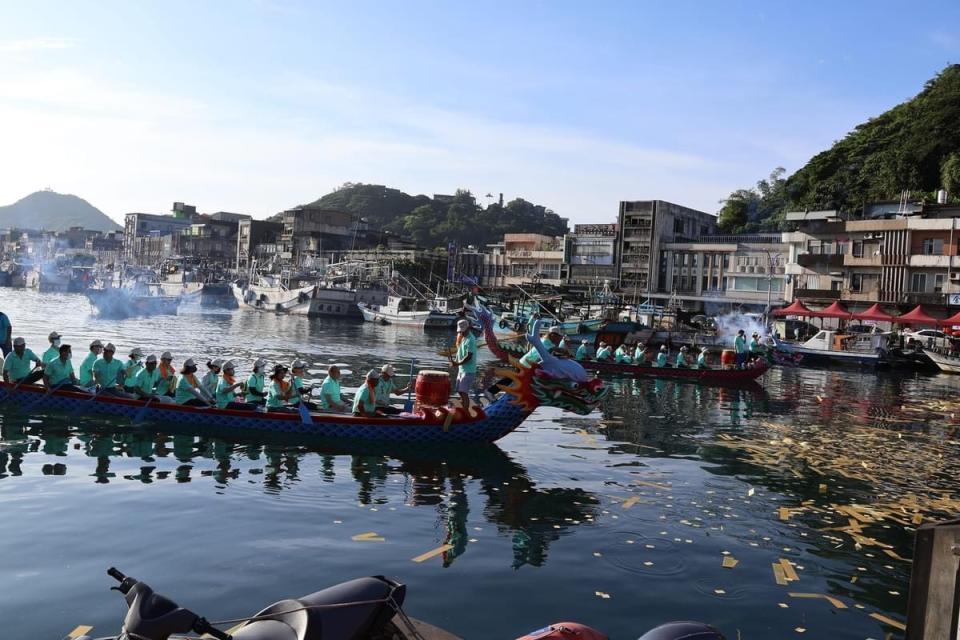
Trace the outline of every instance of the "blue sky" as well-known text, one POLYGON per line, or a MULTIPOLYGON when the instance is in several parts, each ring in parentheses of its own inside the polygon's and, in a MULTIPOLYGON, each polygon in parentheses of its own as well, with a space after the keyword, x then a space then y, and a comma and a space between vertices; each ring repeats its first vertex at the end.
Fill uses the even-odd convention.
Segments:
POLYGON ((575 222, 611 222, 622 199, 660 198, 714 212, 730 190, 751 185, 778 166, 794 171, 857 124, 910 97, 949 62, 960 62, 960 2, 682 2, 356 2, 332 4, 281 0, 176 2, 82 1, 58 2, 0 0, 0 205, 44 187, 82 196, 118 220, 128 211, 166 212, 175 199, 193 203, 202 211, 229 210, 263 216, 315 199, 345 181, 383 183, 413 193, 448 193, 457 188, 524 198, 548 206, 575 222))

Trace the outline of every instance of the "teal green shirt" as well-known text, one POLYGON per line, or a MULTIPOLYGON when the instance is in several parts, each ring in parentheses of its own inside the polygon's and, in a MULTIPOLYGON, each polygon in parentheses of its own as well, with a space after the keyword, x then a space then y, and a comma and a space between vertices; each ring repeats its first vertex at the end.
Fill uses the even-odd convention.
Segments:
POLYGON ((668 361, 668 357, 667 352, 660 351, 657 355, 655 364, 659 367, 665 367, 668 361))
POLYGON ((87 387, 94 384, 93 369, 99 357, 96 353, 90 352, 88 354, 81 364, 79 371, 78 382, 79 385, 87 387))
POLYGON ((598 350, 596 356, 597 360, 606 360, 610 358, 612 353, 612 349, 608 346, 604 346, 598 350))
POLYGON ((476 338, 471 331, 461 339, 457 352, 457 360, 461 361, 469 355, 472 356, 468 362, 459 366, 459 374, 475 374, 477 371, 477 347, 476 338))
POLYGON ((144 369, 144 365, 140 362, 129 358, 125 363, 123 369, 129 370, 129 374, 125 374, 125 378, 123 384, 126 387, 133 387, 137 386, 138 374, 144 369))
POLYGON ((16 351, 11 351, 6 358, 3 365, 3 371, 7 373, 9 378, 12 382, 16 382, 29 375, 33 367, 32 363, 41 361, 31 349, 24 349, 22 356, 17 356, 16 351))
POLYGON ((156 393, 159 395, 168 395, 171 390, 175 390, 176 378, 175 372, 172 367, 169 369, 167 377, 164 377, 162 370, 164 367, 162 362, 157 368, 158 372, 160 372, 160 378, 156 386, 156 393))
POLYGON ((195 374, 191 376, 180 375, 175 392, 174 401, 179 404, 183 404, 189 401, 197 398, 197 396, 193 391, 194 388, 200 388, 200 384, 196 379, 195 374), (192 384, 190 380, 192 378, 196 385, 192 384))
POLYGON ((100 385, 111 387, 115 386, 123 368, 123 363, 114 358, 108 362, 106 359, 101 358, 96 361, 93 368, 95 378, 100 385))
POLYGON ((755 338, 751 338, 749 345, 750 352, 755 353, 760 351, 761 349, 759 341, 755 338))
POLYGON ((376 408, 375 402, 371 398, 369 385, 364 382, 357 390, 355 395, 352 409, 354 413, 360 412, 361 406, 364 413, 368 415, 373 414, 376 408))
POLYGON ((329 410, 336 408, 328 401, 328 396, 334 403, 342 403, 341 396, 341 388, 339 382, 328 375, 323 382, 320 389, 321 403, 321 408, 329 410))
POLYGON ((233 385, 221 376, 217 384, 215 399, 218 408, 226 408, 227 404, 236 401, 236 393, 237 389, 229 389, 233 385))
POLYGON ((209 396, 212 397, 215 395, 219 382, 220 376, 212 371, 208 371, 203 377, 201 381, 201 386, 207 391, 209 396))
POLYGON ((156 393, 156 388, 160 378, 159 368, 154 368, 153 372, 148 371, 144 366, 137 376, 135 386, 141 390, 144 394, 152 395, 156 393))
POLYGON ((71 360, 61 361, 59 357, 55 360, 46 363, 44 374, 49 380, 50 385, 54 386, 65 383, 70 383, 74 372, 71 360))
POLYGON ((697 359, 697 363, 698 367, 702 368, 706 368, 707 366, 706 354, 702 353, 700 353, 697 359))
POLYGON ((582 361, 586 360, 590 358, 589 348, 587 345, 582 345, 577 349, 575 357, 577 361, 582 361))
POLYGON ((396 388, 396 385, 393 378, 387 380, 382 377, 378 381, 376 387, 375 394, 377 406, 388 406, 391 401, 391 395, 396 388))
POLYGON ((747 349, 746 348, 746 340, 744 336, 737 335, 734 342, 734 345, 736 353, 745 353, 747 349))
POLYGON ((675 366, 682 367, 686 366, 686 358, 682 352, 678 353, 675 359, 675 366))
POLYGON ((623 346, 618 347, 615 353, 615 361, 619 363, 621 362, 628 364, 632 362, 632 358, 627 354, 623 346))
POLYGON ((286 406, 288 405, 289 401, 288 399, 283 397, 284 393, 280 383, 273 380, 269 386, 266 405, 271 408, 276 408, 286 406))
MULTIPOLYGON (((529 351, 521 358, 520 363, 527 367, 531 367, 533 364, 541 361, 541 356, 535 347, 531 347, 529 351)), ((548 338, 543 338, 542 341, 543 345, 548 351, 558 346, 548 338)))
POLYGON ((246 382, 247 388, 247 392, 245 398, 247 402, 258 402, 264 399, 260 396, 253 394, 249 391, 254 390, 263 393, 264 390, 265 378, 264 374, 258 374, 254 373, 249 376, 246 382))
POLYGON ((59 358, 59 348, 51 345, 44 353, 42 357, 44 364, 59 358))

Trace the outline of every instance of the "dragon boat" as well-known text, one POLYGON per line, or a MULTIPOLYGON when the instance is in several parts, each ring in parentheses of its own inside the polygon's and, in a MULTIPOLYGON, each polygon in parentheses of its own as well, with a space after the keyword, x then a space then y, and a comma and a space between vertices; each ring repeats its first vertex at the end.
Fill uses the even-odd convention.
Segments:
MULTIPOLYGON (((731 386, 747 384, 754 381, 770 368, 770 362, 765 358, 759 358, 743 369, 680 367, 658 367, 647 364, 641 365, 592 360, 576 361, 569 358, 559 358, 542 347, 542 342, 539 337, 539 328, 535 327, 526 337, 527 343, 536 347, 541 355, 542 361, 538 366, 555 371, 571 361, 583 369, 610 376, 664 378, 693 381, 716 386, 727 385, 731 386)), ((499 340, 489 323, 483 322, 486 342, 494 356, 503 362, 514 363, 526 353, 528 347, 521 343, 499 340)), ((484 316, 484 311, 480 310, 480 315, 484 316)))
POLYGON ((15 405, 25 412, 60 411, 72 414, 109 414, 127 418, 135 422, 168 423, 176 425, 178 429, 189 428, 202 435, 206 429, 226 428, 236 433, 283 432, 326 438, 356 441, 418 443, 491 443, 511 433, 539 406, 554 406, 582 415, 589 414, 609 391, 599 379, 594 378, 575 362, 570 361, 571 366, 552 368, 549 362, 542 366, 497 370, 500 391, 494 401, 485 407, 475 405, 470 408, 422 406, 396 416, 359 417, 346 414, 265 412, 261 410, 237 410, 189 406, 101 394, 0 382, 0 404, 15 405))

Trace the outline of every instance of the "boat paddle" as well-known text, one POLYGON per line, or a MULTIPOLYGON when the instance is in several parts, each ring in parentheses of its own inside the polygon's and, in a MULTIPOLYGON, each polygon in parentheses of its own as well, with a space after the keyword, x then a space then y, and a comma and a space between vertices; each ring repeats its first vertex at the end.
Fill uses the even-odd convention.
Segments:
POLYGON ((13 387, 7 394, 3 400, 4 401, 11 399, 21 385, 25 382, 27 378, 39 368, 39 365, 35 365, 26 376, 25 376, 13 386, 13 387))
POLYGON ((415 384, 414 374, 416 359, 411 359, 410 368, 410 373, 408 381, 407 398, 404 404, 404 411, 408 413, 412 412, 414 404, 412 398, 412 391, 415 384))
POLYGON ((153 400, 157 398, 157 396, 151 396, 146 402, 134 415, 132 419, 132 424, 137 425, 141 423, 145 419, 146 415, 146 410, 149 406, 153 400))
POLYGON ((313 421, 309 410, 303 402, 302 399, 298 404, 298 410, 302 424, 312 425, 313 421))

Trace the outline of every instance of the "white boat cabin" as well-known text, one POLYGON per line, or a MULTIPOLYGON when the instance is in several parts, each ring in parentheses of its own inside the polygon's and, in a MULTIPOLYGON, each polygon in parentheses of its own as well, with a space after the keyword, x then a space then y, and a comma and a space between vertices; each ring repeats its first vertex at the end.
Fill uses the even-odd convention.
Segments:
POLYGON ((873 353, 884 346, 884 333, 871 333, 847 334, 831 330, 821 330, 801 345, 804 348, 825 351, 852 351, 868 353, 873 353))

